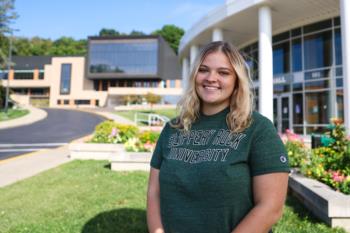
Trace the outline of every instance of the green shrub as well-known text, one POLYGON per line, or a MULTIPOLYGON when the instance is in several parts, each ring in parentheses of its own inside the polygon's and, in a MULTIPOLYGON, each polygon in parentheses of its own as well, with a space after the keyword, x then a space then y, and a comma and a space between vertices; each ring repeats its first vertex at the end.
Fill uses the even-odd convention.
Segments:
POLYGON ((131 152, 153 152, 154 149, 157 141, 160 135, 160 133, 159 132, 151 131, 142 131, 144 132, 140 133, 137 137, 131 138, 124 144, 126 151, 131 152))
POLYGON ((138 137, 142 143, 156 143, 160 135, 160 133, 155 131, 143 131, 138 137))
POLYGON ((128 139, 132 138, 138 133, 138 129, 136 126, 120 124, 114 122, 114 121, 109 120, 101 123, 96 126, 95 131, 93 135, 93 137, 90 142, 97 143, 125 143, 128 139))
POLYGON ((300 167, 307 159, 310 153, 310 149, 306 147, 301 137, 298 135, 294 133, 289 130, 286 130, 286 133, 283 135, 281 137, 285 145, 288 155, 289 165, 292 167, 300 167))
POLYGON ((345 127, 342 125, 340 120, 336 119, 332 119, 332 124, 328 127, 330 131, 326 133, 329 139, 327 146, 317 148, 313 149, 311 155, 309 159, 306 163, 302 164, 301 170, 304 175, 314 178, 330 186, 335 189, 340 191, 346 194, 350 194, 350 142, 346 135, 345 127))

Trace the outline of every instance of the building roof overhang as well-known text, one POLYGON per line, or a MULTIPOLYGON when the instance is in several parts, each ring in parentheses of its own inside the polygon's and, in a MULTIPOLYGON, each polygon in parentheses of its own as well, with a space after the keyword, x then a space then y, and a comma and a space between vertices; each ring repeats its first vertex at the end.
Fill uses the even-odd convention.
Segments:
POLYGON ((258 12, 260 7, 267 4, 271 8, 272 26, 272 31, 273 35, 295 27, 297 27, 332 17, 339 16, 339 0, 228 0, 224 5, 217 8, 206 15, 190 28, 181 39, 179 50, 179 57, 188 56, 191 45, 203 45, 209 43, 212 39, 212 29, 217 28, 223 29, 224 35, 224 40, 232 42, 238 47, 242 47, 257 40, 259 32, 259 16, 258 12))

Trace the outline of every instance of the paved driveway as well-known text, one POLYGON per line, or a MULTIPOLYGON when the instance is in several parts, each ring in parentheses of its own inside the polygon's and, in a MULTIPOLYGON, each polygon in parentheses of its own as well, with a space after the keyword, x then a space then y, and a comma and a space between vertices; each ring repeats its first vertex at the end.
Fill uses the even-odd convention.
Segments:
POLYGON ((86 135, 92 133, 97 124, 104 120, 103 117, 90 113, 72 110, 56 109, 44 109, 48 114, 46 119, 29 125, 13 128, 0 130, 0 160, 18 155, 46 148, 52 148, 64 145, 75 139, 86 135))

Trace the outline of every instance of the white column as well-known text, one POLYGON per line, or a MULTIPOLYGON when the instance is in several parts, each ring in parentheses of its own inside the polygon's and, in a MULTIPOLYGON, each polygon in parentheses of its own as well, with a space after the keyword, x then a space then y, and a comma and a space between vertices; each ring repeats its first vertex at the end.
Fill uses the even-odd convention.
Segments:
POLYGON ((342 47, 342 54, 343 72, 344 94, 344 121, 346 129, 348 134, 350 134, 350 58, 348 57, 350 54, 350 4, 349 0, 340 0, 340 9, 341 25, 342 47))
POLYGON ((187 57, 184 57, 182 60, 182 85, 183 91, 187 88, 189 79, 189 61, 187 57))
POLYGON ((223 38, 223 30, 219 28, 214 28, 214 29, 212 33, 212 41, 221 41, 225 40, 223 38))
POLYGON ((273 69, 272 46, 272 34, 271 11, 268 6, 262 6, 259 10, 259 112, 268 118, 273 122, 273 69))
POLYGON ((190 49, 190 70, 191 70, 194 64, 194 62, 198 54, 199 50, 199 49, 197 45, 192 45, 190 49))

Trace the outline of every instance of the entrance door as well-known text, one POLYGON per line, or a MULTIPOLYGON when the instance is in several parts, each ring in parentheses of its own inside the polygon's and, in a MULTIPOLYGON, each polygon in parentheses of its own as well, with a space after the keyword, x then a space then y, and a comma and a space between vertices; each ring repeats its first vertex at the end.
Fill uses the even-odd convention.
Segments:
POLYGON ((281 95, 277 96, 274 96, 273 107, 274 120, 274 124, 278 132, 284 133, 287 129, 291 129, 291 110, 290 112, 291 106, 291 100, 290 95, 281 95))

